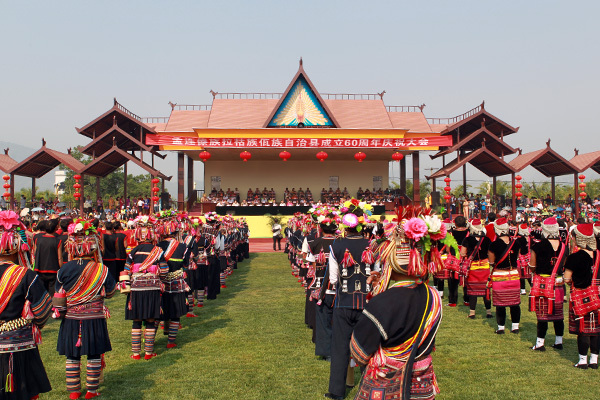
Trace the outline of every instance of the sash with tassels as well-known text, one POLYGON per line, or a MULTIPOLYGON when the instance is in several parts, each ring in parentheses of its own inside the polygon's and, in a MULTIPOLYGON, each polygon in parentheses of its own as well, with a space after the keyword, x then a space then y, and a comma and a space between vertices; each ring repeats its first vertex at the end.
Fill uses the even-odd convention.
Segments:
POLYGON ((26 268, 13 264, 12 263, 6 270, 2 276, 0 283, 0 314, 4 311, 9 302, 26 273, 26 268))
POLYGON ((138 272, 143 273, 151 266, 154 265, 163 253, 162 249, 158 246, 154 246, 154 247, 150 253, 146 258, 140 265, 138 272))
POLYGON ((77 281, 69 291, 67 291, 67 306, 70 307, 87 303, 96 297, 102 289, 108 274, 108 269, 103 264, 92 261, 89 261, 85 267, 82 273, 77 281))
POLYGON ((169 244, 167 248, 164 252, 164 257, 166 261, 169 261, 178 247, 179 243, 178 241, 174 239, 169 239, 169 244))

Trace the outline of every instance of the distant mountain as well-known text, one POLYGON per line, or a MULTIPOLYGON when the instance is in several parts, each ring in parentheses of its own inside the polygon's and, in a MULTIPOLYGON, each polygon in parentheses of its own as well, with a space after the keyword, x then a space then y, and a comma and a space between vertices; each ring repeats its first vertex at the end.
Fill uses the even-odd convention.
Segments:
MULTIPOLYGON (((9 148, 9 156, 19 162, 24 160, 38 150, 40 148, 32 148, 9 142, 0 141, 0 149, 4 149, 9 148)), ((36 187, 40 190, 51 190, 54 186, 54 170, 53 170, 41 178, 36 180, 36 187)), ((31 188, 31 179, 29 178, 16 176, 15 179, 15 190, 18 191, 22 188, 31 188)))

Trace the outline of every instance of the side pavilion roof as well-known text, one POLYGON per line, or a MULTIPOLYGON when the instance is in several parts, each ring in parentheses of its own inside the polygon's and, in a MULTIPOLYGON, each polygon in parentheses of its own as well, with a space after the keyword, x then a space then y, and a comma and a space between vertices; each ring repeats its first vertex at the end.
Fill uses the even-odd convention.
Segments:
POLYGON ((40 178, 61 164, 62 164, 74 171, 75 173, 80 173, 85 165, 70 155, 54 150, 47 148, 45 140, 43 140, 43 144, 41 148, 26 159, 14 166, 9 172, 12 174, 34 178, 40 178))

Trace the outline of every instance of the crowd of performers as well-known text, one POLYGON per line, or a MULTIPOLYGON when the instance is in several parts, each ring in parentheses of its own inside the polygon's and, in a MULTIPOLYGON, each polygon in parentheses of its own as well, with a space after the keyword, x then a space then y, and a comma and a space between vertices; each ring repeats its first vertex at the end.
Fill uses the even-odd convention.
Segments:
POLYGON ((392 222, 371 220, 370 205, 353 199, 335 208, 323 206, 292 217, 286 228, 286 248, 292 271, 306 291, 305 323, 312 329, 316 355, 331 362, 328 398, 344 399, 348 387, 354 386, 354 366, 361 366, 362 378, 355 399, 396 399, 409 398, 432 399, 439 391, 431 363, 437 329, 441 320, 445 282, 448 287, 447 307, 457 307, 461 285, 463 305, 469 307, 468 319, 476 319, 476 304, 481 297, 485 311, 484 318, 497 318, 496 334, 519 333, 522 296, 526 296, 528 309, 537 316, 537 339, 530 349, 537 352, 546 351, 545 338, 551 321, 555 338, 552 348, 562 351, 565 326, 563 304, 569 290, 568 331, 576 336, 579 358, 573 367, 598 369, 600 300, 598 272, 600 261, 600 224, 580 220, 575 224, 552 217, 532 223, 517 224, 491 213, 487 222, 477 219, 468 220, 463 216, 442 220, 425 209, 399 207, 392 222), (510 314, 511 328, 506 330, 507 310, 510 314))
POLYGON ((171 211, 164 211, 156 215, 139 216, 132 221, 125 261, 113 269, 112 259, 104 263, 106 241, 95 222, 82 219, 71 220, 65 227, 64 237, 65 262, 59 250, 60 262, 57 269, 44 267, 48 257, 29 233, 17 214, 11 211, 1 211, 0 216, 0 372, 0 399, 35 399, 52 389, 37 347, 41 340, 40 331, 51 317, 60 320, 57 348, 58 353, 66 357, 66 385, 70 400, 82 397, 81 371, 82 357, 86 357, 86 400, 99 396, 98 387, 103 380, 104 354, 112 349, 107 321, 110 315, 105 301, 119 291, 127 296, 125 304, 125 318, 132 321, 131 338, 131 358, 149 360, 157 356, 154 349, 157 331, 161 325, 167 340, 166 349, 175 348, 182 317, 195 317, 194 307, 203 307, 204 298, 214 300, 226 284, 226 279, 249 254, 248 227, 244 220, 208 213, 204 221, 171 211))

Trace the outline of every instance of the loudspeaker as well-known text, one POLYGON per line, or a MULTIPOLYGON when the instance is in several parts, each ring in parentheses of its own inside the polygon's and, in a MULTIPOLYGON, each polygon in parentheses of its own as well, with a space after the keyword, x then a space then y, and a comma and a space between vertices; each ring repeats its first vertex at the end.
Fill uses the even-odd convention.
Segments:
POLYGON ((441 195, 439 191, 433 191, 432 193, 431 191, 431 196, 432 206, 436 206, 440 205, 441 197, 441 195))
POLYGON ((498 195, 499 200, 498 203, 498 208, 499 210, 504 207, 506 206, 506 199, 505 195, 498 195))
POLYGON ((162 209, 164 210, 169 209, 171 208, 170 203, 169 193, 168 192, 165 192, 161 193, 161 199, 162 209))

